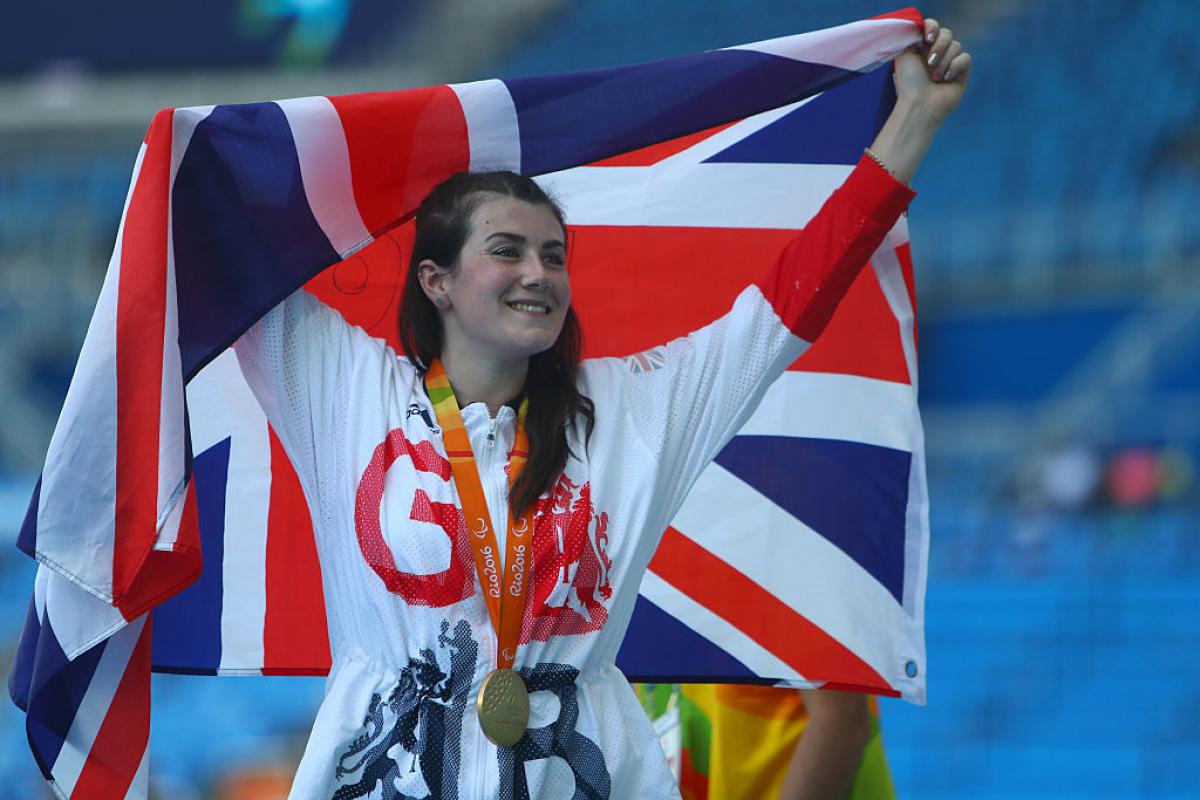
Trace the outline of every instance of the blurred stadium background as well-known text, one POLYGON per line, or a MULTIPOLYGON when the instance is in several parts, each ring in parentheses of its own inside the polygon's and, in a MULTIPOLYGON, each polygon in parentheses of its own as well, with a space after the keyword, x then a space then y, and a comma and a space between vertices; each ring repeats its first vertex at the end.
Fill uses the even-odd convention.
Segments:
MULTIPOLYGON (((927 612, 930 675, 928 708, 883 702, 883 735, 901 798, 1196 797, 1200 734, 1200 499, 1194 470, 1200 446, 1200 6, 1195 0, 929 0, 921 10, 951 25, 976 59, 972 88, 916 179, 921 194, 909 214, 920 293, 922 401, 927 429, 933 533, 927 612)), ((400 88, 487 77, 553 72, 658 58, 838 24, 893 9, 898 3, 863 0, 214 0, 184 4, 130 0, 117 4, 64 0, 53 5, 8 3, 0 36, 0 569, 0 664, 7 673, 35 568, 13 545, 103 277, 137 147, 154 110, 164 107, 400 88)), ((156 797, 245 799, 283 796, 322 689, 318 679, 157 677, 152 737, 156 797)), ((45 797, 16 708, 0 703, 0 797, 45 797)))

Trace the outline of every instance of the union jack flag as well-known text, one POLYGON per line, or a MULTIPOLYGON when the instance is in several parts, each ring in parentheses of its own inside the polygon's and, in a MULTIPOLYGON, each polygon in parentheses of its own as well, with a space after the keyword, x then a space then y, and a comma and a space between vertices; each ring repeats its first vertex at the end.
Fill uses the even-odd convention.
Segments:
MULTIPOLYGON (((308 514, 296 476, 241 376, 229 345, 268 309, 305 284, 355 323, 397 345, 394 318, 413 210, 430 188, 458 169, 510 169, 540 178, 567 206, 574 301, 589 334, 589 355, 626 355, 631 370, 653 370, 661 360, 652 347, 722 314, 848 174, 892 106, 890 60, 920 38, 921 15, 908 9, 836 28, 647 64, 557 76, 487 81, 389 93, 167 110, 155 117, 137 159, 112 261, 18 544, 42 563, 10 684, 13 699, 26 710, 30 748, 61 797, 146 797, 150 670, 212 674, 322 674, 330 665, 319 570, 308 514)), ((924 701, 923 597, 928 536, 922 436, 916 401, 916 333, 906 222, 900 221, 854 285, 824 334, 769 392, 761 408, 698 482, 653 559, 619 664, 634 678, 837 685, 924 701)))
POLYGON ((626 357, 625 361, 633 373, 639 373, 652 371, 661 368, 665 365, 665 358, 662 352, 659 348, 654 348, 649 350, 626 357))

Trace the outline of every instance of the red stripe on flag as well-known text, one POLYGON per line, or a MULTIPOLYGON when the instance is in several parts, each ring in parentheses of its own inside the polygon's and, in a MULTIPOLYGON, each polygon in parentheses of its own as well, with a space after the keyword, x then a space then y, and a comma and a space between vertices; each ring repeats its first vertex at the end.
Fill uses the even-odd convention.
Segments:
POLYGON ((140 172, 130 198, 122 237, 116 320, 116 376, 117 410, 115 532, 113 574, 113 602, 125 611, 124 597, 147 555, 155 537, 157 520, 159 437, 165 318, 167 239, 173 110, 161 110, 150 125, 140 172))
POLYGON ((595 162, 589 166, 606 167, 621 167, 650 166, 687 149, 737 123, 736 120, 701 131, 621 154, 595 162))
POLYGON ((151 550, 143 568, 138 574, 125 594, 119 609, 127 620, 132 621, 159 603, 185 588, 199 577, 202 567, 198 517, 198 506, 194 479, 189 479, 185 493, 177 537, 172 550, 151 550))
MULTIPOLYGON (((796 232, 789 230, 592 226, 570 227, 570 265, 574 307, 586 327, 586 357, 636 354, 706 325, 728 311, 737 294, 765 272, 796 232), (636 286, 638 291, 612 292, 612 286, 636 286)), ((904 383, 909 381, 899 328, 872 270, 862 270, 816 343, 790 369, 840 373, 904 383)), ((397 310, 413 234, 411 222, 392 230, 350 258, 322 272, 305 287, 373 336, 386 339, 397 352, 402 352, 396 329, 397 310)), ((912 267, 907 243, 897 250, 911 292, 912 267)))
MULTIPOLYGON (((789 230, 592 226, 572 227, 570 262, 574 306, 584 325, 587 357, 638 353, 704 326, 728 311, 737 295, 766 272, 797 232, 789 230), (613 291, 614 286, 629 287, 629 291, 613 291)), ((840 373, 905 383, 909 380, 898 326, 871 269, 859 274, 818 341, 791 369, 840 373)))
POLYGON ((339 115, 345 133, 350 162, 353 188, 359 211, 368 230, 376 235, 415 208, 434 186, 454 172, 468 169, 470 156, 466 122, 456 94, 449 87, 439 86, 402 92, 366 93, 329 98, 339 115))
POLYGON ((372 336, 385 339, 396 352, 403 352, 397 329, 398 307, 415 233, 415 224, 410 220, 404 224, 391 229, 355 254, 325 270, 308 282, 305 288, 327 304, 339 310, 348 322, 363 328, 372 336))
POLYGON ((308 507, 298 478, 275 433, 272 429, 269 433, 271 453, 271 482, 266 553, 266 607, 264 623, 264 675, 305 674, 327 674, 331 662, 319 561, 308 507))
POLYGON ((151 620, 147 620, 135 646, 72 793, 71 798, 125 798, 148 747, 150 719, 151 620))
POLYGON ((898 322, 887 301, 874 270, 868 265, 858 275, 822 333, 792 368, 815 372, 850 374, 907 384, 910 380, 898 322))
MULTIPOLYGON (((189 476, 185 497, 185 503, 173 552, 178 553, 199 555, 201 551, 198 506, 194 476, 189 476)), ((195 566, 198 576, 201 565, 198 560, 195 566)))
POLYGON ((809 680, 821 681, 836 676, 841 685, 851 685, 874 692, 899 696, 878 673, 846 647, 747 576, 673 528, 668 528, 649 566, 655 574, 692 599, 737 628, 809 680))
POLYGON ((907 7, 902 9, 871 17, 868 19, 898 19, 910 21, 923 27, 924 19, 920 11, 914 7, 907 7))
POLYGON ((914 317, 913 330, 914 345, 919 347, 918 335, 919 331, 915 321, 917 310, 917 301, 914 270, 911 253, 910 243, 904 243, 895 250, 909 298, 914 317))

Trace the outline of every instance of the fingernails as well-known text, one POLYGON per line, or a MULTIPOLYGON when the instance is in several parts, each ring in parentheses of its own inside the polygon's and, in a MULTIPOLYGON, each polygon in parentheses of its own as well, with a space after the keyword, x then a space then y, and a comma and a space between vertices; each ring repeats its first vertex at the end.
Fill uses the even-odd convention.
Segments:
POLYGON ((938 82, 936 81, 941 81, 943 72, 939 69, 935 69, 932 73, 932 77, 933 81, 938 82))
POLYGON ((938 60, 940 53, 934 52, 930 54, 927 62, 930 67, 935 66, 938 60))

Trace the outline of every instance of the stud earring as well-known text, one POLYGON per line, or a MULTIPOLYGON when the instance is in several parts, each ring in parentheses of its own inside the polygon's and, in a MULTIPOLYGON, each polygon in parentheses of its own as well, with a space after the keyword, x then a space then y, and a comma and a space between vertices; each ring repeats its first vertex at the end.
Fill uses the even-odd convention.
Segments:
POLYGON ((439 297, 435 299, 435 303, 440 309, 446 305, 446 301, 444 297, 439 297))

